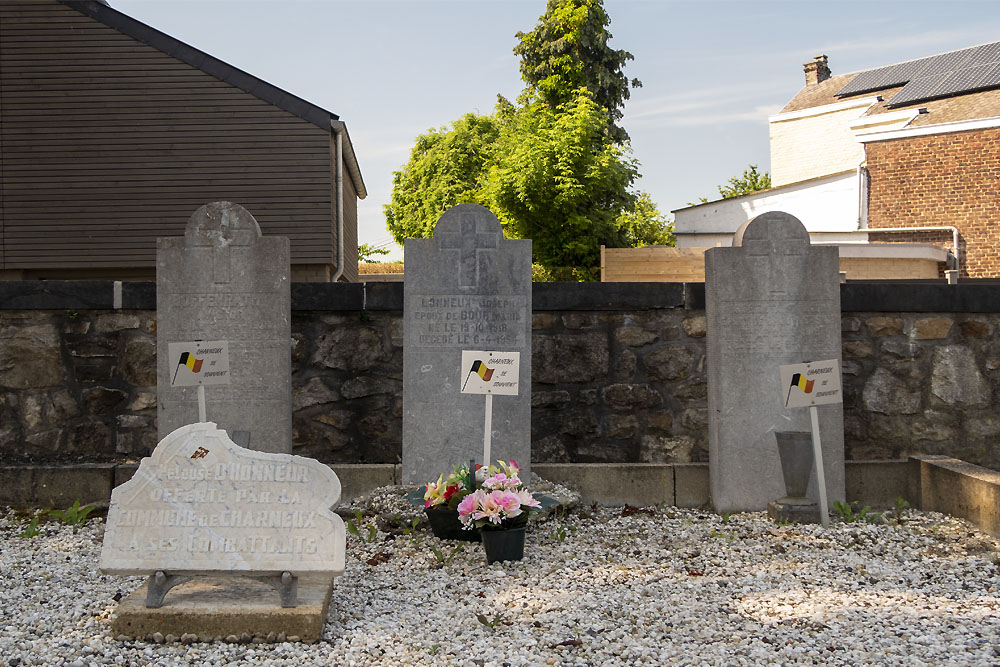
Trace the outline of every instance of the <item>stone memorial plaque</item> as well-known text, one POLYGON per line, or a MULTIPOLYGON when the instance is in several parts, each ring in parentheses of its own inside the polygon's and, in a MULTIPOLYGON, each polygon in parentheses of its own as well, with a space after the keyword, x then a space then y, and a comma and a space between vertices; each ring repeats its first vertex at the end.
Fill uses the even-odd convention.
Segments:
POLYGON ((492 459, 516 460, 530 474, 530 404, 532 285, 531 276, 531 240, 504 240, 501 224, 491 212, 476 204, 459 204, 448 211, 438 220, 433 239, 408 239, 405 243, 407 270, 404 286, 403 478, 406 485, 431 481, 457 464, 483 457, 485 396, 461 392, 468 369, 463 369, 462 350, 483 350, 495 352, 519 352, 520 391, 515 395, 495 395, 492 411, 492 459))
MULTIPOLYGON (((737 233, 733 247, 710 248, 706 253, 706 290, 710 480, 713 505, 718 512, 765 510, 769 501, 786 495, 776 440, 775 431, 810 431, 809 410, 785 408, 776 398, 782 390, 778 367, 818 359, 839 360, 841 356, 839 261, 836 247, 811 247, 807 231, 797 219, 783 212, 768 212, 745 224, 737 233)), ((844 457, 842 404, 819 405, 818 409, 829 502, 844 500, 844 457)), ((818 495, 814 472, 807 493, 814 500, 818 495)))
POLYGON ((346 535, 343 520, 330 509, 339 501, 341 485, 332 469, 312 459, 286 454, 270 454, 241 448, 213 423, 196 423, 178 429, 159 442, 151 457, 144 458, 133 478, 112 492, 99 568, 106 574, 141 575, 161 570, 171 575, 227 573, 259 576, 321 572, 336 576, 343 573, 346 535))
POLYGON ((169 386, 176 366, 171 369, 167 353, 170 343, 225 340, 229 342, 228 384, 211 386, 205 389, 207 419, 217 423, 237 441, 259 451, 290 453, 292 433, 290 330, 289 240, 284 237, 262 237, 257 222, 247 210, 232 202, 215 202, 199 208, 189 220, 184 237, 157 239, 157 368, 158 435, 161 440, 178 427, 199 421, 197 387, 169 386))

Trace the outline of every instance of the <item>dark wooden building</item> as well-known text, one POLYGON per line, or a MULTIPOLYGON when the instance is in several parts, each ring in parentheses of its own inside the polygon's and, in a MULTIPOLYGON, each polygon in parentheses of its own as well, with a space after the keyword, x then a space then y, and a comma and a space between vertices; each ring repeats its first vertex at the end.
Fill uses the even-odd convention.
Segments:
POLYGON ((221 199, 241 203, 256 217, 264 234, 290 237, 294 280, 330 281, 343 266, 341 280, 357 280, 357 201, 367 195, 350 139, 338 116, 284 91, 96 1, 0 0, 0 279, 73 278, 151 279, 155 270, 156 237, 182 235, 187 219, 200 205, 221 199))

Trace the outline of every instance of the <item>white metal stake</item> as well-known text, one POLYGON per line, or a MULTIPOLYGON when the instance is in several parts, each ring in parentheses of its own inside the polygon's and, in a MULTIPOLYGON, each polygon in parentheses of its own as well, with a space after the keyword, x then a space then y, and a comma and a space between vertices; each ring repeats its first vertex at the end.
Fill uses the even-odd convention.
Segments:
POLYGON ((484 445, 483 466, 488 468, 490 464, 491 437, 492 421, 492 394, 486 393, 485 410, 484 445))
POLYGON ((197 387, 198 404, 199 412, 199 421, 203 423, 207 421, 205 391, 204 385, 199 384, 197 387))
POLYGON ((821 521, 824 528, 829 528, 829 513, 828 509, 826 487, 822 453, 817 407, 814 405, 809 408, 810 412, 812 431, 812 439, 819 494, 821 521))

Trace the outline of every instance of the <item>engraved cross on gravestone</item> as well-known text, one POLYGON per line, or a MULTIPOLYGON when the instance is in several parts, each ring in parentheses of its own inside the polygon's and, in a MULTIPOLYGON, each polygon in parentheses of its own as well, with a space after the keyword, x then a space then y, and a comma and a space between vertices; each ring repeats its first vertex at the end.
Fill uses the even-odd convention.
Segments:
POLYGON ((230 208, 220 208, 218 219, 212 219, 206 215, 192 220, 185 231, 185 239, 188 247, 208 250, 210 254, 214 283, 229 283, 231 279, 231 250, 232 246, 244 248, 250 246, 260 235, 260 230, 252 216, 253 225, 243 216, 236 215, 230 208))
POLYGON ((439 240, 441 248, 445 250, 459 250, 459 286, 477 286, 480 272, 481 251, 492 250, 498 248, 498 238, 500 234, 496 230, 483 231, 479 230, 477 219, 474 215, 464 214, 461 219, 459 231, 443 231, 435 234, 435 238, 439 240))
POLYGON ((755 272, 760 273, 766 272, 768 276, 768 291, 774 294, 784 294, 794 283, 791 276, 802 270, 801 263, 808 254, 810 243, 808 233, 802 225, 779 224, 777 220, 763 219, 758 221, 752 230, 747 226, 742 227, 733 245, 745 248, 749 260, 753 263, 755 272))
POLYGON ((427 483, 458 464, 481 459, 483 453, 485 396, 461 393, 462 383, 470 371, 462 366, 462 351, 520 353, 519 395, 498 395, 492 404, 491 459, 516 459, 527 477, 530 473, 531 287, 531 240, 504 240, 501 223, 490 211, 476 204, 461 204, 449 210, 437 221, 433 239, 406 239, 405 248, 407 267, 404 288, 403 413, 403 482, 409 484, 427 483))

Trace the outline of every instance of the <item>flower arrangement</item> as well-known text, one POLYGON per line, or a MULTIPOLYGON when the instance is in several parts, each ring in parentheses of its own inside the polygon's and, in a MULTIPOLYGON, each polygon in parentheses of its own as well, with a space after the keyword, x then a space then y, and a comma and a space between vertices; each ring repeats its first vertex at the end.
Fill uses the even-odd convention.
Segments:
POLYGON ((499 466, 491 466, 487 469, 478 468, 477 479, 482 475, 481 487, 463 497, 457 506, 459 519, 465 529, 505 529, 522 525, 527 522, 527 511, 542 505, 527 491, 518 476, 520 469, 515 461, 508 462, 498 461, 499 466))
POLYGON ((446 477, 442 473, 436 482, 428 483, 425 488, 424 501, 425 509, 431 508, 455 510, 461 501, 472 492, 473 486, 468 465, 458 465, 446 477))

